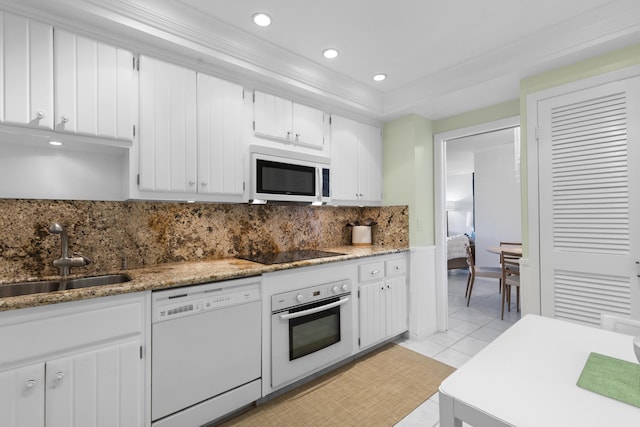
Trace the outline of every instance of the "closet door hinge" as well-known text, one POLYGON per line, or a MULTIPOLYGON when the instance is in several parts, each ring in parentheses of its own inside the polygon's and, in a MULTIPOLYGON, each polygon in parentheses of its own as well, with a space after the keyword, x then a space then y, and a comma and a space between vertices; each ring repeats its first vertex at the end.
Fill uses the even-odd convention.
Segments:
POLYGON ((536 140, 539 140, 541 136, 541 131, 539 126, 536 126, 535 129, 535 136, 536 140))

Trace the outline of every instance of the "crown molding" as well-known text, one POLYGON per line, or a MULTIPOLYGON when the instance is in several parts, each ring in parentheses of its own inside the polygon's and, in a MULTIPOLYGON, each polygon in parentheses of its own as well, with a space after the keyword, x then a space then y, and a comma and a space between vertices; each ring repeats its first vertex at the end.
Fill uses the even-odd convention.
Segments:
POLYGON ((23 0, 18 3, 8 0, 0 0, 0 7, 11 12, 24 14, 35 19, 92 36, 131 49, 136 53, 151 55, 243 84, 246 88, 265 90, 312 106, 378 122, 382 116, 382 93, 318 64, 211 17, 198 13, 174 0, 23 0))
POLYGON ((465 111, 517 98, 520 79, 552 69, 634 43, 640 43, 640 24, 637 20, 637 0, 617 0, 549 28, 533 36, 507 42, 502 46, 426 76, 386 93, 338 73, 320 64, 283 49, 256 36, 187 7, 179 0, 20 0, 0 0, 1 9, 25 14, 48 23, 131 49, 136 53, 150 55, 242 84, 248 89, 260 89, 303 103, 357 119, 377 122, 415 113, 433 120, 460 113, 462 104, 465 111))
MULTIPOLYGON (((512 86, 527 76, 546 71, 636 43, 640 43, 640 23, 637 18, 637 0, 623 0, 610 3, 561 23, 529 37, 512 41, 493 51, 471 58, 452 67, 444 69, 415 81, 385 95, 384 117, 399 116, 419 110, 427 117, 434 119, 444 117, 440 114, 432 114, 437 108, 438 101, 464 91, 475 92, 480 85, 491 86, 491 82, 502 80, 512 86), (433 105, 433 108, 423 106, 433 105)), ((496 102, 505 101, 516 98, 519 94, 515 91, 511 97, 503 95, 496 102)))

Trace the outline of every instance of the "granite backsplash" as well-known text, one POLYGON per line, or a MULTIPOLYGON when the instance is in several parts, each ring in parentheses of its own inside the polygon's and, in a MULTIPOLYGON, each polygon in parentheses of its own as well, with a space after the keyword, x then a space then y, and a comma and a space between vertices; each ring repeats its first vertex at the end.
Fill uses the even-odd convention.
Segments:
POLYGON ((0 279, 8 280, 57 275, 59 271, 52 266, 52 261, 60 256, 60 236, 48 233, 50 225, 56 221, 67 228, 69 235, 69 251, 89 257, 93 261, 89 266, 72 269, 73 273, 98 274, 120 269, 125 261, 130 268, 173 262, 204 260, 257 252, 323 248, 350 245, 351 231, 348 222, 370 218, 378 223, 373 228, 373 244, 396 248, 409 248, 408 206, 355 207, 225 204, 200 204, 153 202, 113 202, 0 199, 0 279))

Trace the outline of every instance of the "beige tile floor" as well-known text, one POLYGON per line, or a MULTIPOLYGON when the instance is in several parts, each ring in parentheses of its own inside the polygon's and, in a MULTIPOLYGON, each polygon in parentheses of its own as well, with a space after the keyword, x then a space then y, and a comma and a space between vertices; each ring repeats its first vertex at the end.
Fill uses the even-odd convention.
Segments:
MULTIPOLYGON (((515 309, 515 290, 512 299, 512 311, 505 313, 504 321, 500 319, 501 296, 498 292, 498 285, 495 279, 476 278, 470 306, 466 306, 465 292, 468 274, 465 270, 456 270, 448 273, 449 299, 449 329, 445 332, 439 332, 419 340, 405 339, 399 339, 397 343, 422 354, 457 368, 461 366, 494 339, 520 319, 520 314, 515 309)), ((430 427, 439 425, 438 395, 436 393, 397 424, 396 427, 430 427)))

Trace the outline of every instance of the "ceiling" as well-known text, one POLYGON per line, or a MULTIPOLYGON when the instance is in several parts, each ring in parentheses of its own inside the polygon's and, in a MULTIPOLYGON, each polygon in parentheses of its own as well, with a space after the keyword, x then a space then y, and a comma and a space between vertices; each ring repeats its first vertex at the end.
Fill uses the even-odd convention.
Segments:
POLYGON ((115 40, 120 36, 129 40, 162 41, 156 45, 169 50, 176 48, 200 63, 219 67, 224 75, 275 91, 292 92, 303 98, 383 121, 414 113, 430 119, 437 119, 519 98, 520 79, 615 49, 640 42, 640 0, 326 0, 320 1, 290 0, 28 0, 23 0, 24 7, 38 5, 34 10, 49 18, 57 15, 61 21, 77 18, 91 23, 87 30, 110 29, 115 40), (250 17, 259 10, 272 16, 272 25, 266 28, 256 27, 250 17), (341 55, 332 60, 323 59, 322 50, 328 47, 337 48, 341 55), (389 76, 384 82, 374 82, 371 76, 381 72, 389 76))
POLYGON ((500 146, 509 145, 514 146, 514 155, 519 149, 519 144, 516 149, 516 144, 519 128, 508 128, 500 130, 478 134, 446 141, 446 167, 447 175, 451 175, 466 174, 474 172, 475 166, 475 154, 482 151, 492 150, 500 146))

